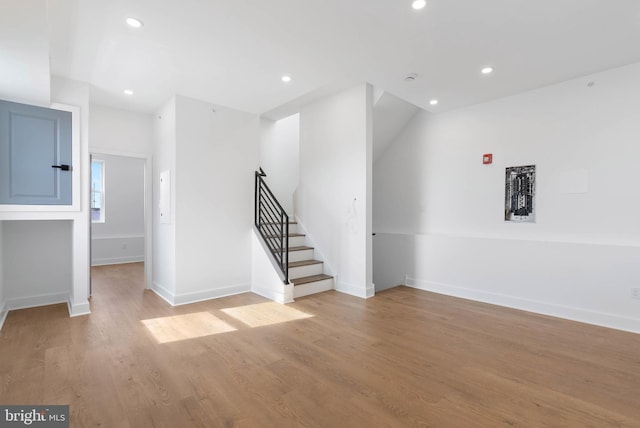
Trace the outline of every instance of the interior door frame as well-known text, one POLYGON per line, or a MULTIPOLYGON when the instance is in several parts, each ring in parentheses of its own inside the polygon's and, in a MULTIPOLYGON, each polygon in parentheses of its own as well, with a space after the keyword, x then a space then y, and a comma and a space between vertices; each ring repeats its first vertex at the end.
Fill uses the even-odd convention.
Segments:
MULTIPOLYGON (((152 256, 153 258, 152 245, 153 220, 152 199, 153 192, 152 183, 152 156, 148 154, 135 153, 116 150, 100 149, 99 148, 93 149, 90 148, 90 155, 92 159, 95 156, 106 155, 143 159, 145 160, 144 167, 144 254, 145 286, 146 289, 152 289, 153 281, 152 256)), ((91 257, 89 263, 91 267, 91 257)))

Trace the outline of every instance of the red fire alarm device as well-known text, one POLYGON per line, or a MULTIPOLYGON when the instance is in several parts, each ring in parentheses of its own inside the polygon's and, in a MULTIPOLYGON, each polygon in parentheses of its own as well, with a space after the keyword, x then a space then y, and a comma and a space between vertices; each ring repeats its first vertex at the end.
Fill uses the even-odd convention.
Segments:
POLYGON ((492 164, 492 154, 483 154, 483 164, 492 164))

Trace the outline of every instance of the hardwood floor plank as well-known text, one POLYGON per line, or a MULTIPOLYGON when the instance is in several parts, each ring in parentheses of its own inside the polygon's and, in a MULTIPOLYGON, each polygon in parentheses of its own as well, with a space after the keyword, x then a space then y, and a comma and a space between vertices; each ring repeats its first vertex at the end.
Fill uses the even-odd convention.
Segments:
POLYGON ((143 289, 143 266, 139 264, 93 267, 92 315, 69 318, 65 304, 10 312, 0 333, 0 404, 71 404, 71 427, 404 427, 640 427, 640 335, 632 334, 397 286, 366 300, 332 291, 302 298, 290 305, 276 305, 250 293, 173 308, 151 291, 143 289))

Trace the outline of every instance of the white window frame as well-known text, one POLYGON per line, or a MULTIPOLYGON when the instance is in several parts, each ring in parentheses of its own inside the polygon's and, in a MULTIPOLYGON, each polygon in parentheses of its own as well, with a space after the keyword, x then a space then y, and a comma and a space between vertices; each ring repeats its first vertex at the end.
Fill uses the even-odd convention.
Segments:
POLYGON ((105 193, 105 175, 106 171, 105 166, 105 161, 101 159, 92 159, 91 166, 91 170, 93 170, 93 164, 95 163, 101 165, 101 186, 98 190, 93 188, 93 175, 91 178, 91 193, 90 208, 92 212, 91 218, 92 223, 105 223, 106 194, 105 193), (93 219, 93 209, 96 193, 100 198, 100 218, 96 220, 93 219))

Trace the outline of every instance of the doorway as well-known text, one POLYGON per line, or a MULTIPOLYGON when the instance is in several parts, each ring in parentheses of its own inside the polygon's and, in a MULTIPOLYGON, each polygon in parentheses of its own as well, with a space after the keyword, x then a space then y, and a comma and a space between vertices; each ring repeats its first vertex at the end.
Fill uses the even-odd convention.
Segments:
POLYGON ((143 156, 133 156, 114 153, 104 153, 92 152, 91 157, 91 191, 90 195, 91 235, 91 266, 97 266, 144 262, 147 279, 146 286, 150 286, 150 251, 151 247, 150 202, 151 189, 149 185, 150 159, 143 156))

